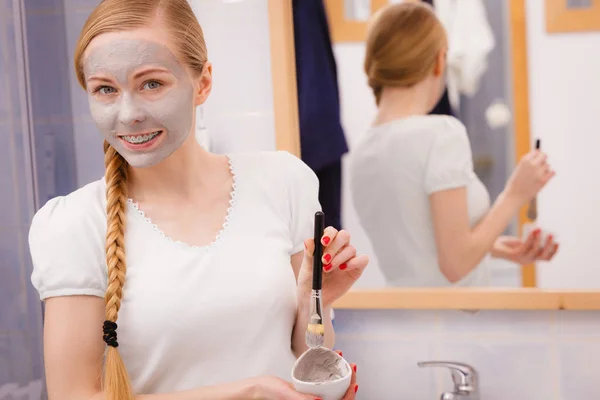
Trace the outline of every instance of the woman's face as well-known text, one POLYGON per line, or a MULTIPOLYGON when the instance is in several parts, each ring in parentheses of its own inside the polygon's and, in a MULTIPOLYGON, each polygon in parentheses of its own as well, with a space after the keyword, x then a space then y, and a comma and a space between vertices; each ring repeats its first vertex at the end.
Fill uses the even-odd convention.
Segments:
POLYGON ((93 39, 84 55, 83 65, 91 114, 96 124, 106 140, 133 167, 151 167, 161 162, 178 149, 189 136, 193 128, 195 105, 195 81, 187 69, 176 57, 167 33, 160 29, 143 28, 138 30, 106 33, 93 39))

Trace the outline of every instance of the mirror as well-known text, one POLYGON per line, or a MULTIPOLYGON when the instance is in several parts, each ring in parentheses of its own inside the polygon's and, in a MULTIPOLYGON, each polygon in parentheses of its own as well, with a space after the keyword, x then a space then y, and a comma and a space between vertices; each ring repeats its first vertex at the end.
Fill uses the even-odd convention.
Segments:
MULTIPOLYGON (((358 250, 371 256, 371 265, 357 284, 356 289, 392 287, 446 287, 450 286, 508 288, 530 287, 567 289, 600 288, 600 276, 592 266, 600 260, 594 248, 589 221, 600 221, 600 214, 591 205, 592 197, 599 201, 600 193, 588 185, 583 189, 584 176, 594 181, 591 165, 584 170, 581 157, 588 153, 590 163, 596 163, 593 151, 581 143, 577 146, 566 143, 568 132, 575 134, 566 121, 575 119, 581 139, 593 126, 589 94, 581 92, 577 96, 575 85, 599 85, 597 76, 591 70, 594 60, 587 57, 583 48, 572 45, 569 38, 560 38, 565 53, 550 49, 559 43, 550 36, 551 22, 546 20, 549 4, 537 2, 482 0, 479 20, 464 29, 479 33, 479 43, 461 43, 465 47, 471 46, 480 58, 481 74, 472 73, 471 87, 461 90, 459 98, 453 98, 451 93, 436 104, 442 113, 451 113, 465 126, 472 152, 473 171, 488 193, 492 204, 498 199, 514 169, 516 162, 533 149, 537 139, 541 139, 541 150, 547 153, 552 166, 558 173, 536 197, 537 203, 526 202, 517 212, 501 234, 525 239, 533 226, 541 228, 542 234, 551 234, 560 245, 560 249, 550 262, 540 261, 523 265, 501 258, 485 256, 476 269, 485 269, 486 279, 460 279, 455 285, 435 279, 413 279, 414 272, 398 273, 398 269, 405 268, 398 259, 398 253, 385 250, 394 242, 385 243, 378 235, 376 244, 372 233, 377 227, 366 228, 363 216, 377 213, 378 193, 365 193, 365 185, 361 186, 362 198, 370 198, 361 205, 371 210, 358 210, 354 187, 357 171, 352 169, 352 158, 364 144, 378 111, 363 68, 367 25, 363 17, 365 7, 370 6, 371 15, 389 2, 385 0, 357 1, 325 0, 337 66, 343 124, 350 151, 344 160, 342 208, 344 228, 350 231, 358 250), (581 117, 578 110, 588 109, 590 114, 581 117), (559 89, 563 100, 559 101, 556 94, 559 89), (567 65, 571 72, 561 71, 567 65), (566 81, 558 84, 558 76, 566 81), (569 118, 564 112, 567 107, 569 118)), ((433 0, 434 9, 447 27, 454 22, 445 10, 439 10, 452 2, 433 0)), ((396 220, 390 215, 378 217, 388 224, 405 224, 409 214, 396 213, 396 220)), ((404 251, 427 246, 419 235, 409 237, 414 241, 404 251)), ((460 32, 449 36, 449 46, 457 48, 460 32)), ((435 255, 429 268, 437 268, 435 255)), ((421 262, 418 268, 427 268, 427 262, 421 262)), ((595 5, 587 11, 596 13, 595 5)), ((417 225, 408 231, 423 228, 417 225)), ((431 212, 428 207, 423 207, 424 212, 431 212)))

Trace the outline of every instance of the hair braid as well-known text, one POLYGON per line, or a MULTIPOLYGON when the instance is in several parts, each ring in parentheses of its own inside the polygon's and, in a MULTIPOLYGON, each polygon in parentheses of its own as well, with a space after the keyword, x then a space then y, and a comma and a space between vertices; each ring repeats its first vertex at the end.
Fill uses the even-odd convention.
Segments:
POLYGON ((133 393, 128 375, 125 366, 117 348, 116 335, 116 323, 121 302, 126 273, 125 242, 124 238, 126 218, 127 184, 127 164, 124 158, 111 146, 105 140, 104 145, 105 161, 106 197, 107 201, 106 210, 107 214, 106 255, 108 282, 105 298, 106 310, 106 321, 114 324, 114 345, 107 346, 103 387, 106 400, 133 400, 133 393))

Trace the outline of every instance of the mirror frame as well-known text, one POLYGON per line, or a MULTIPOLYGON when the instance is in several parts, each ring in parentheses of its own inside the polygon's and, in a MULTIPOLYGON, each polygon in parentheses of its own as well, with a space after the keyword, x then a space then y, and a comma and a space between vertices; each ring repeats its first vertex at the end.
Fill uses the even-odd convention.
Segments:
POLYGON ((275 128, 275 141, 277 150, 287 151, 300 158, 300 137, 297 92, 293 20, 292 0, 268 0, 268 5, 271 61, 273 97, 273 108, 275 128))
POLYGON ((568 6, 568 0, 546 0, 545 4, 546 8, 546 31, 549 33, 564 33, 577 32, 600 31, 600 0, 592 0, 591 6, 586 8, 574 8, 570 9, 568 6))
MULTIPOLYGON (((600 290, 536 289, 536 277, 535 264, 522 267, 522 288, 409 288, 353 289, 334 304, 335 309, 402 309, 515 310, 600 310, 600 290)), ((274 112, 277 150, 284 150, 300 157, 300 144, 293 27, 292 0, 268 0, 271 43, 271 60, 273 79, 274 112)), ((531 150, 529 105, 525 1, 521 0, 509 0, 509 10, 512 57, 511 61, 514 125, 515 160, 531 150)), ((344 0, 325 0, 333 42, 363 41, 367 23, 345 20, 343 9, 344 0)), ((519 212, 519 231, 527 220, 526 206, 519 212)), ((372 0, 373 11, 386 4, 387 0, 372 0)), ((550 2, 563 3, 567 0, 546 0, 550 2)), ((596 5, 600 0, 594 0, 596 5)))

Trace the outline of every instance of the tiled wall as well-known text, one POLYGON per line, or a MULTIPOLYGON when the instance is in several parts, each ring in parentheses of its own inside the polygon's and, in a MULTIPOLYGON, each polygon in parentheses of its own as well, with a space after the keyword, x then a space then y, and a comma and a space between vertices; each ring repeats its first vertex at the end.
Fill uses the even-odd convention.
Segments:
POLYGON ((344 357, 358 365, 359 400, 438 400, 443 391, 453 389, 449 371, 442 369, 420 369, 416 362, 431 360, 461 361, 473 365, 480 374, 481 399, 486 400, 592 400, 600 397, 600 381, 598 377, 598 361, 600 357, 600 312, 548 311, 483 311, 475 313, 456 311, 370 310, 337 310, 335 316, 337 338, 335 346, 343 351, 344 357))

